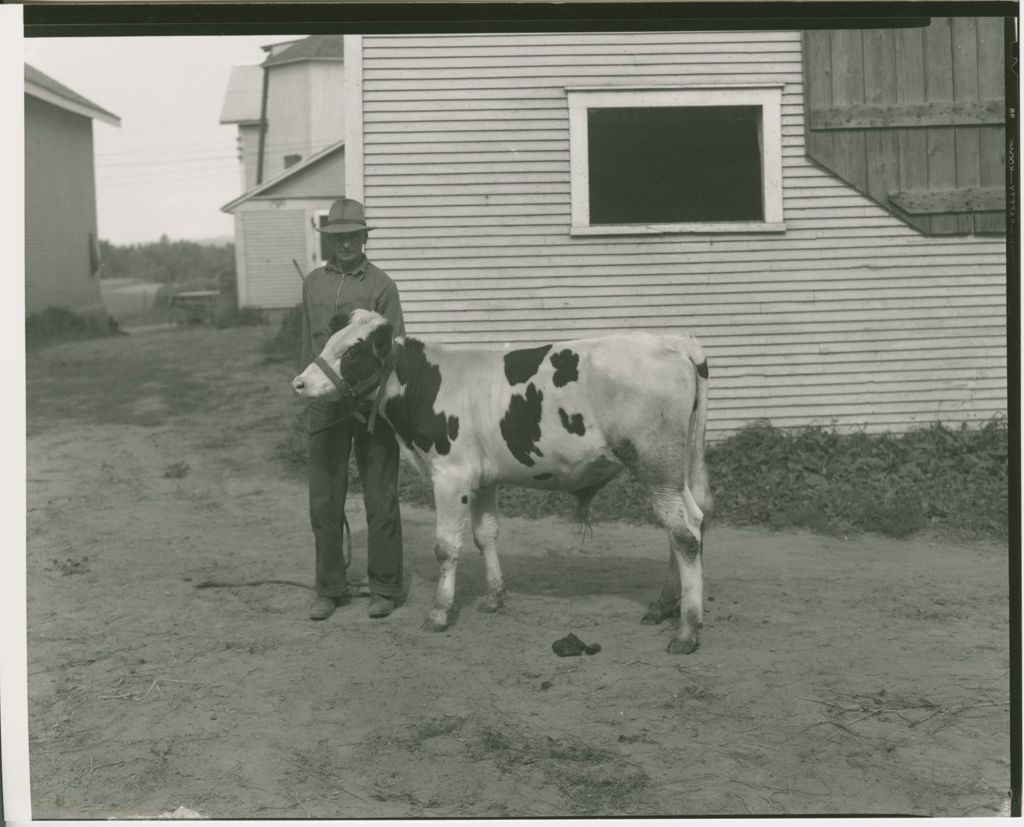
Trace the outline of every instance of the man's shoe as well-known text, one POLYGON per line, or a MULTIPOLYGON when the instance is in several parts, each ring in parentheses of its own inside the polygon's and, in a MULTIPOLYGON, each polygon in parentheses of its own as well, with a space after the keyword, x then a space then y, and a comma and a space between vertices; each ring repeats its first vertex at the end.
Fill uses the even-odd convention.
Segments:
POLYGON ((309 610, 309 617, 313 620, 322 620, 326 619, 332 615, 336 607, 343 605, 350 599, 346 595, 337 597, 319 596, 312 603, 309 610))
POLYGON ((396 600, 391 596, 374 593, 371 596, 369 606, 369 616, 372 618, 382 618, 391 614, 395 607, 396 600))

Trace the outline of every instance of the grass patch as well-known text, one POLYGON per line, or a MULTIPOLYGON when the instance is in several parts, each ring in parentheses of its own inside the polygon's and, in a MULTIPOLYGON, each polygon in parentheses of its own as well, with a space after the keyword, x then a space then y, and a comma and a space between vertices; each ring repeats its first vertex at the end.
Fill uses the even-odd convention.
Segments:
POLYGON ((845 434, 819 427, 785 430, 761 423, 746 427, 728 439, 708 449, 708 464, 715 496, 717 518, 738 525, 764 525, 774 528, 802 527, 832 533, 871 531, 894 537, 907 537, 931 525, 963 534, 1006 539, 1008 528, 1008 434, 1005 420, 996 418, 976 428, 950 428, 940 423, 899 435, 856 433, 845 434))
MULTIPOLYGON (((951 428, 938 423, 900 435, 839 432, 823 428, 779 429, 763 423, 754 423, 708 449, 708 465, 715 501, 715 521, 740 526, 763 526, 775 529, 804 529, 836 535, 870 532, 903 539, 930 527, 959 536, 1005 540, 1008 532, 1008 432, 1005 420, 997 418, 976 427, 951 428)), ((623 474, 594 497, 590 520, 656 524, 644 487, 623 474)), ((574 498, 568 493, 504 487, 499 490, 499 513, 534 518, 550 516, 573 520, 574 498)), ((432 488, 417 472, 403 463, 398 484, 401 502, 432 508, 432 488)), ((295 429, 277 453, 298 473, 305 473, 305 433, 295 429)), ((360 491, 355 462, 350 469, 351 491, 360 491)))
POLYGON ((239 337, 228 331, 180 328, 158 333, 126 336, 57 346, 28 354, 26 362, 26 401, 29 432, 73 423, 157 426, 176 416, 210 410, 235 403, 232 389, 222 381, 220 373, 209 370, 222 343, 234 348, 239 337))
POLYGON ((268 361, 283 362, 298 367, 301 354, 302 306, 301 304, 290 309, 282 318, 276 335, 264 344, 263 351, 268 361))
POLYGON ((81 371, 62 370, 58 373, 30 372, 27 384, 27 415, 32 429, 73 421, 101 424, 125 424, 149 427, 159 426, 170 416, 201 410, 209 406, 209 393, 206 385, 189 374, 185 368, 157 362, 150 364, 113 359, 109 361, 98 353, 88 366, 76 354, 63 363, 51 366, 60 369, 72 362, 81 364, 81 371))
POLYGON ((91 318, 83 316, 63 308, 50 307, 38 313, 31 314, 26 317, 26 349, 31 351, 62 343, 106 337, 119 333, 116 323, 101 317, 91 318))
POLYGON ((231 305, 219 311, 215 323, 218 328, 246 326, 261 326, 267 324, 266 315, 261 308, 247 305, 240 307, 231 305))

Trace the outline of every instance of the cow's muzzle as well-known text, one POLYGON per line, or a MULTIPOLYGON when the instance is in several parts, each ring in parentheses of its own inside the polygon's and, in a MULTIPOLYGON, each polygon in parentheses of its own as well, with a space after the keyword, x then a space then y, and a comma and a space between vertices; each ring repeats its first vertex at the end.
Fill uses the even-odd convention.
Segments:
MULTIPOLYGON (((353 417, 367 426, 371 433, 382 397, 387 378, 393 368, 392 360, 382 360, 380 367, 374 374, 355 385, 351 385, 341 376, 319 355, 313 362, 337 390, 339 399, 348 403, 351 411, 340 419, 319 430, 324 430, 343 420, 353 417), (375 389, 377 392, 369 411, 369 422, 358 407, 365 404, 375 389)), ((301 397, 308 397, 312 395, 305 379, 305 371, 292 380, 292 389, 301 397)))

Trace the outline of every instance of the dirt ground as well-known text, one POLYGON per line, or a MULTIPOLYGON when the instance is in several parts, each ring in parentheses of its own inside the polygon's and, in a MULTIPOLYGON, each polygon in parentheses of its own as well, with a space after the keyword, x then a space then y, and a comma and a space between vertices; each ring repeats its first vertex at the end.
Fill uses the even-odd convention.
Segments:
MULTIPOLYGON (((846 539, 715 526, 706 542, 705 626, 700 649, 690 657, 666 654, 671 625, 644 626, 638 621, 664 577, 668 543, 657 529, 599 522, 586 540, 561 520, 503 519, 500 547, 510 598, 496 615, 475 610, 483 591, 483 561, 470 545, 460 561, 454 623, 445 634, 421 633, 436 577, 430 510, 404 508, 408 599, 385 620, 370 620, 358 599, 321 624, 306 619, 311 591, 284 584, 197 590, 207 580, 312 579, 312 547, 302 480, 284 473, 274 451, 299 404, 289 396, 287 366, 265 363, 258 348, 268 329, 174 331, 62 346, 29 356, 28 515, 28 654, 32 796, 34 818, 152 817, 182 808, 216 818, 328 818, 484 816, 886 814, 976 816, 1004 814, 1009 780, 1007 549, 987 544, 955 545, 934 537, 907 542, 867 536, 846 539), (593 656, 558 658, 550 644, 570 632, 602 649, 593 656)), ((357 549, 366 534, 357 503, 349 507, 357 549)))

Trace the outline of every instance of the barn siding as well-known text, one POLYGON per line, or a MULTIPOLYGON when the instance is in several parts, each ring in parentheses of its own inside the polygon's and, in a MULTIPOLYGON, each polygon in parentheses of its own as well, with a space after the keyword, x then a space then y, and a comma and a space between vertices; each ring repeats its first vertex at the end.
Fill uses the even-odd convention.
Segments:
POLYGON ((285 170, 284 160, 286 155, 296 154, 304 158, 320 147, 314 147, 311 140, 312 103, 308 67, 304 62, 270 67, 267 103, 267 125, 264 148, 263 182, 275 177, 285 170))
POLYGON ((561 35, 365 36, 354 50, 346 48, 350 118, 362 116, 361 128, 349 132, 347 153, 363 167, 349 166, 350 192, 362 194, 373 226, 369 253, 400 285, 409 332, 454 343, 527 343, 637 329, 693 332, 703 341, 712 365, 711 435, 721 436, 749 421, 766 418, 779 426, 814 423, 897 431, 939 419, 946 422, 980 420, 1006 411, 1004 242, 990 238, 928 238, 805 157, 804 92, 799 31, 561 35), (755 234, 571 237, 567 87, 765 83, 782 82, 784 234, 755 234))
MULTIPOLYGON (((343 64, 339 61, 306 61, 280 65, 271 67, 268 91, 264 170, 262 178, 263 183, 280 174, 285 169, 284 160, 286 155, 297 155, 305 159, 339 139, 344 133, 344 107, 326 107, 321 105, 327 88, 340 89, 343 81, 343 64)), ((255 132, 257 155, 258 157, 258 127, 255 132)))
POLYGON ((96 238, 97 224, 92 127, 91 119, 25 95, 25 291, 26 313, 38 312, 54 305, 88 315, 104 313, 98 277, 92 273, 90 257, 90 236, 96 238))

